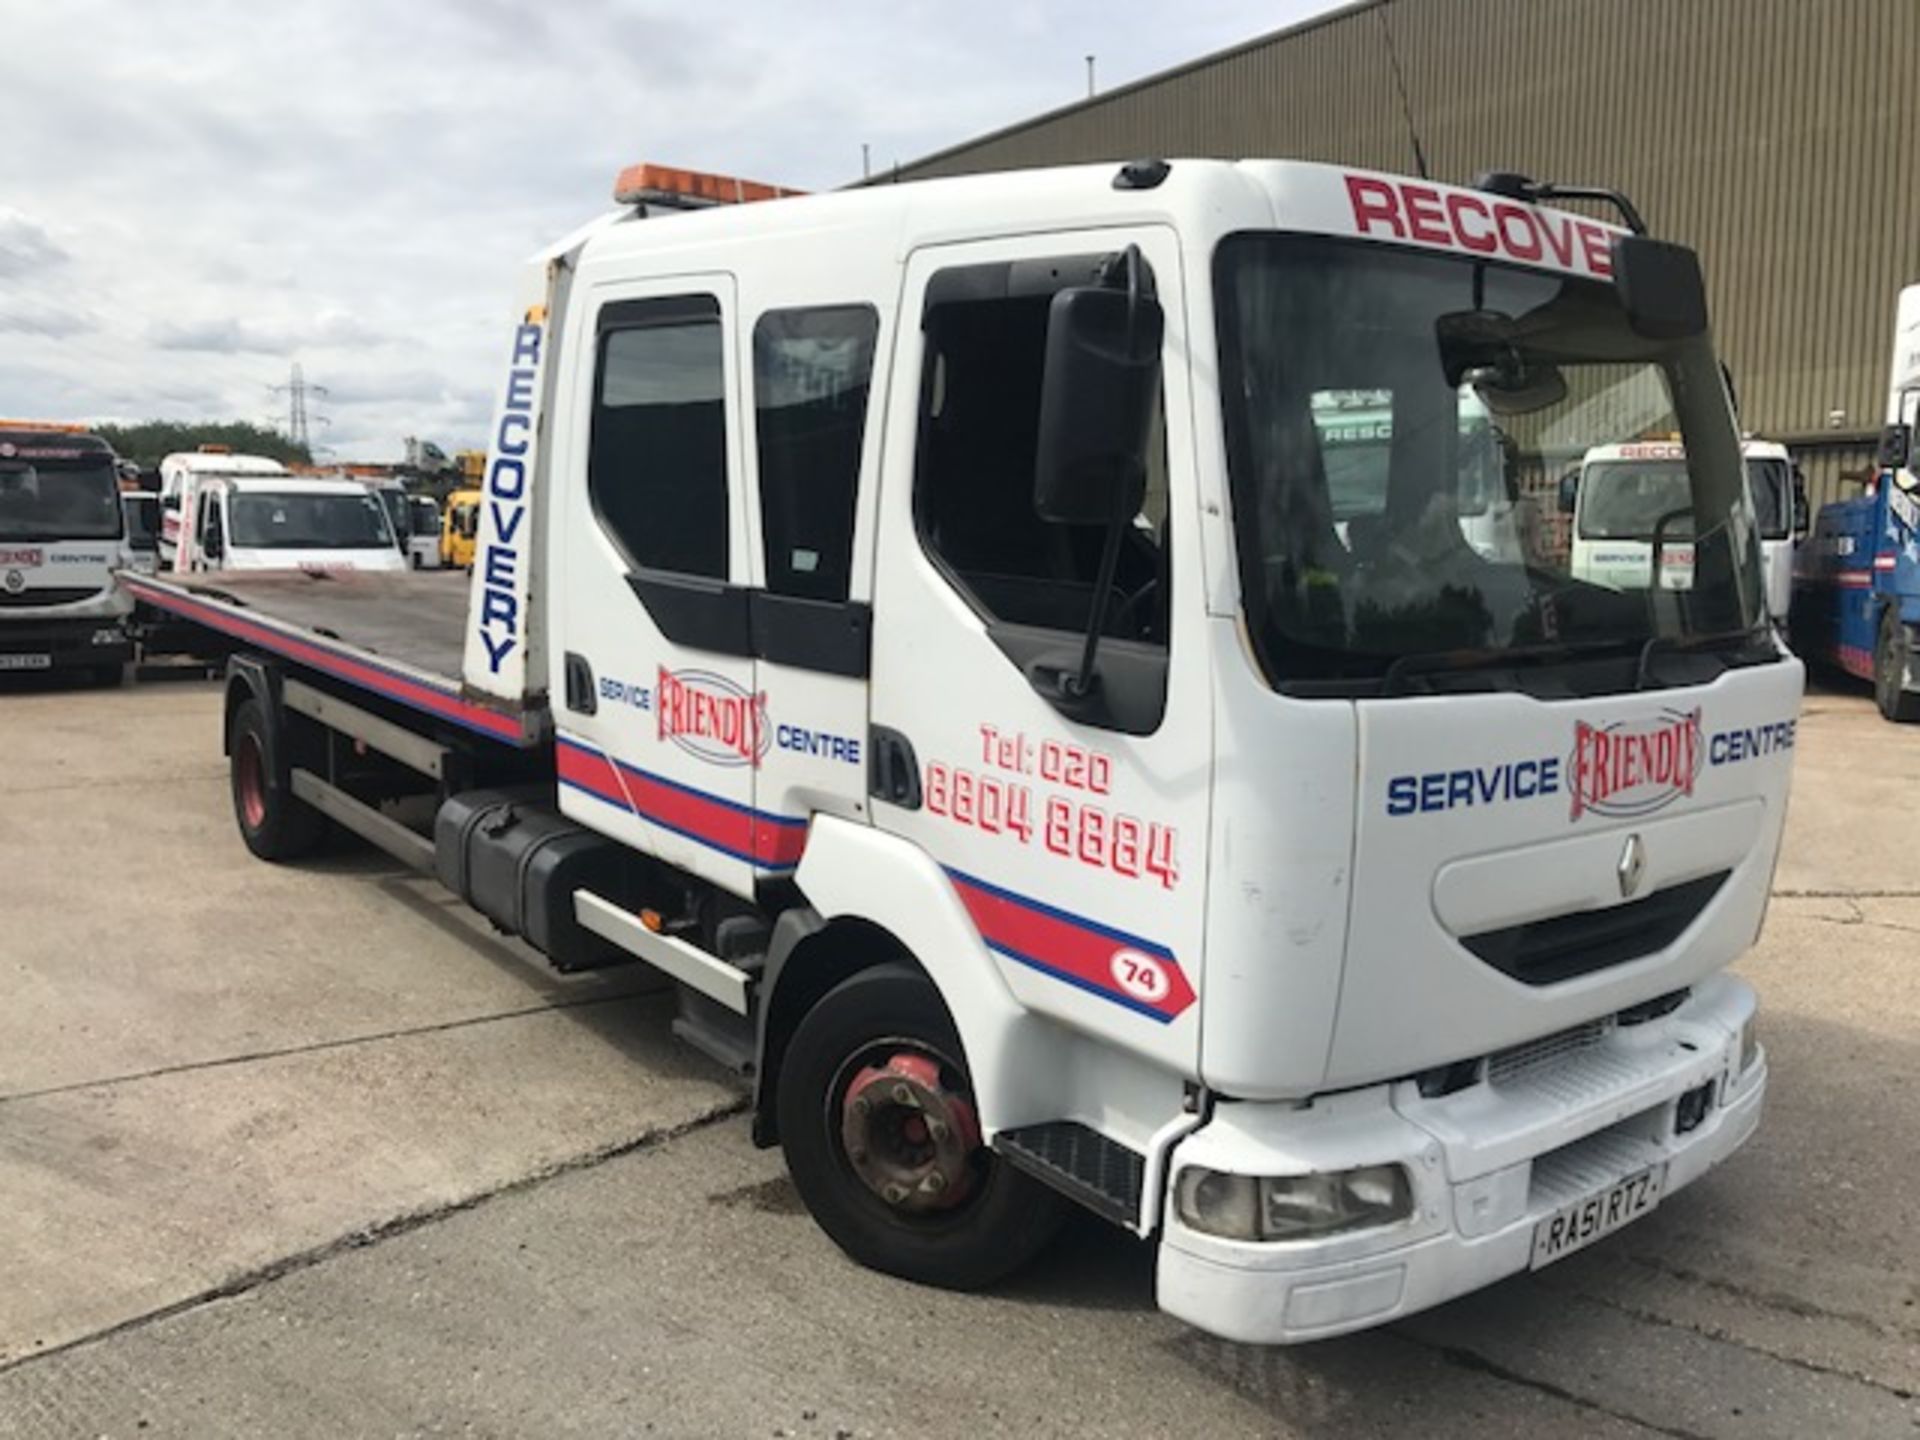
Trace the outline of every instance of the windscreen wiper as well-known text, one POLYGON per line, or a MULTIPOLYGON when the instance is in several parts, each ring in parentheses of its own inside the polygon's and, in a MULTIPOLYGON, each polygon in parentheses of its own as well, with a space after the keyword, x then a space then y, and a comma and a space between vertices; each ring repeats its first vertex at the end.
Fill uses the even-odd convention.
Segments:
POLYGON ((1629 639, 1579 642, 1555 642, 1525 646, 1408 653, 1395 658, 1381 677, 1380 693, 1383 698, 1401 693, 1405 679, 1418 674, 1452 673, 1517 665, 1538 665, 1605 654, 1630 655, 1639 642, 1629 639))
POLYGON ((1765 638, 1764 625, 1729 631, 1669 634, 1650 636, 1640 647, 1636 664, 1634 690, 1647 688, 1652 660, 1663 651, 1675 653, 1691 653, 1735 642, 1758 643, 1765 638))

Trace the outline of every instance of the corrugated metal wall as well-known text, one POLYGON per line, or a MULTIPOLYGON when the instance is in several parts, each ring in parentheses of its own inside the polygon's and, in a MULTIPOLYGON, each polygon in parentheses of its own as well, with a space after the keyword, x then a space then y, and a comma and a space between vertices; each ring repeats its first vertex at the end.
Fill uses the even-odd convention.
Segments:
POLYGON ((1489 167, 1621 188, 1636 200, 1655 232, 1696 246, 1708 273, 1717 341, 1738 379, 1746 425, 1801 450, 1819 502, 1839 493, 1840 472, 1867 464, 1882 415, 1896 291, 1920 277, 1920 0, 1393 0, 1365 4, 903 167, 903 177, 1146 155, 1268 155, 1331 160, 1406 172, 1415 167, 1384 41, 1390 31, 1432 174, 1460 182, 1489 167))

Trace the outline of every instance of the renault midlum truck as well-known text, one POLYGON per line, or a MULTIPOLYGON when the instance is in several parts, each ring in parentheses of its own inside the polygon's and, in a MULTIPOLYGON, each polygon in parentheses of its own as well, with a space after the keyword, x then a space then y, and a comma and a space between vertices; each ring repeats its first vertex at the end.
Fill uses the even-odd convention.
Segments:
POLYGON ((1785 814, 1802 672, 1769 625, 1741 451, 1691 251, 1600 221, 1548 204, 1568 190, 1501 173, 1469 189, 1316 163, 1173 160, 980 176, 811 196, 647 166, 622 176, 619 208, 533 258, 504 350, 469 595, 410 572, 291 583, 234 573, 129 582, 233 647, 223 732, 240 835, 259 857, 292 860, 337 825, 384 845, 568 969, 633 959, 678 983, 681 1035, 752 1077, 755 1137, 780 1147, 812 1216, 857 1261, 925 1284, 985 1286, 1032 1258, 1076 1204, 1157 1245, 1157 1302, 1202 1329, 1244 1341, 1295 1342, 1380 1323, 1564 1257, 1669 1203, 1754 1133, 1768 1077, 1750 988, 1727 969, 1759 936, 1785 814), (1687 588, 1575 577, 1566 561, 1481 532, 1514 509, 1484 504, 1649 433, 1681 436, 1693 574, 1687 588), (1349 402, 1376 414, 1383 473, 1336 504, 1328 415, 1349 402))

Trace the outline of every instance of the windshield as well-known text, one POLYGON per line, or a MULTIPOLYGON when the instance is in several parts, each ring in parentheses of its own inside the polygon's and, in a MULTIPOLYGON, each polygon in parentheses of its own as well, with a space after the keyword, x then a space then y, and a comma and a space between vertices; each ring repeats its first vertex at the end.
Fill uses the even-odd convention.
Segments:
MULTIPOLYGON (((1683 459, 1651 461, 1604 461, 1588 464, 1581 482, 1578 528, 1579 538, 1651 541, 1661 517, 1691 506, 1691 485, 1683 459)), ((1782 539, 1789 533, 1785 499, 1788 482, 1788 463, 1777 459, 1751 459, 1745 462, 1756 529, 1763 539, 1782 539)), ((1691 534, 1691 515, 1671 520, 1665 533, 1673 537, 1691 534)))
POLYGON ((72 458, 27 458, 21 446, 11 458, 0 459, 0 540, 108 539, 121 537, 123 530, 117 479, 110 458, 99 452, 80 452, 72 458))
POLYGON ((136 549, 155 549, 157 544, 158 498, 150 493, 122 495, 129 544, 136 549))
POLYGON ((1651 541, 1665 519, 1664 537, 1691 534, 1691 482, 1683 459, 1648 461, 1625 460, 1596 462, 1587 465, 1580 483, 1577 533, 1581 539, 1601 539, 1651 541))
POLYGON ((432 499, 423 497, 414 497, 410 504, 410 534, 415 536, 437 534, 440 528, 438 507, 432 499))
POLYGON ((1760 618, 1758 562, 1735 436, 1719 370, 1706 337, 1653 341, 1634 333, 1611 285, 1509 266, 1318 237, 1243 234, 1224 241, 1218 255, 1223 392, 1242 579, 1257 650, 1274 683, 1368 693, 1414 656, 1616 649, 1631 656, 1652 638, 1750 632, 1760 618), (1574 579, 1564 527, 1556 522, 1555 485, 1594 448, 1672 432, 1690 440, 1668 534, 1701 536, 1685 588, 1574 579))
POLYGON ((232 494, 229 505, 230 545, 240 548, 367 549, 391 547, 395 544, 383 505, 369 494, 247 492, 232 494))

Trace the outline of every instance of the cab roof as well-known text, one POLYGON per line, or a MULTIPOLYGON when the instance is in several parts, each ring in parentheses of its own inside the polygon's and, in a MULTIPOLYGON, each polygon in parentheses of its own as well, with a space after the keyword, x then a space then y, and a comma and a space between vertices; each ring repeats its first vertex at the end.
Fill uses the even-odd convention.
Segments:
POLYGON ((1528 203, 1482 191, 1338 165, 1286 160, 1178 159, 1166 162, 1103 163, 867 185, 860 188, 680 211, 633 206, 579 231, 554 249, 583 244, 588 259, 653 256, 684 250, 703 257, 699 268, 721 267, 731 258, 715 255, 735 243, 777 241, 784 260, 816 241, 841 255, 900 260, 909 249, 941 242, 1124 225, 1173 223, 1185 236, 1211 237, 1240 229, 1293 230, 1360 238, 1611 279, 1609 242, 1619 229, 1568 210, 1528 203))

